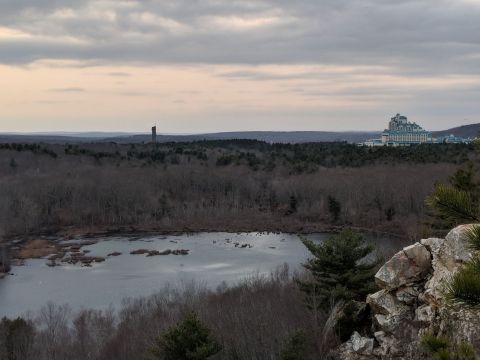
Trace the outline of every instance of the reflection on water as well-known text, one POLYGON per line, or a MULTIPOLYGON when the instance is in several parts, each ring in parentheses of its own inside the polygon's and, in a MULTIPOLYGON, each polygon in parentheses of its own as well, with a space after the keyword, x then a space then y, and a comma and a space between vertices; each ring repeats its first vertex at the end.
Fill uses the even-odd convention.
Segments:
MULTIPOLYGON (((120 303, 123 298, 151 295, 167 283, 175 283, 194 280, 215 287, 224 281, 231 283, 253 274, 266 274, 279 265, 287 263, 293 268, 297 268, 309 255, 297 235, 248 233, 237 234, 225 233, 199 233, 191 235, 146 237, 135 240, 119 237, 103 239, 97 243, 81 248, 90 251, 89 255, 106 257, 113 252, 121 252, 122 255, 107 258, 106 262, 87 267, 76 265, 65 265, 58 267, 48 267, 44 259, 28 260, 25 265, 13 268, 13 274, 0 281, 0 316, 18 316, 30 310, 36 311, 50 300, 58 304, 68 303, 73 309, 88 308, 103 308, 120 303), (189 256, 176 255, 159 256, 131 255, 130 251, 142 249, 163 251, 169 249, 190 249, 189 256), (245 243, 254 246, 241 248, 245 243)), ((387 239, 374 240, 382 248, 399 248, 395 241, 387 239)), ((328 234, 314 234, 307 237, 321 242, 328 234)))

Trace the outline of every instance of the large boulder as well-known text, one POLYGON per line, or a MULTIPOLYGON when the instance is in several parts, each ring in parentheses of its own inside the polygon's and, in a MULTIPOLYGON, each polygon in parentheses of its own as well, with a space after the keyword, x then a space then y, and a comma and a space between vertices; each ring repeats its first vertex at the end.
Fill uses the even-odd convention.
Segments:
POLYGON ((445 239, 434 239, 436 238, 425 239, 421 241, 422 245, 429 249, 432 257, 432 277, 425 283, 425 292, 422 296, 422 300, 437 307, 441 306, 444 298, 444 283, 451 277, 452 273, 456 272, 460 266, 472 257, 466 245, 466 237, 465 233, 472 225, 461 225, 449 232, 445 239))
POLYGON ((426 247, 419 243, 414 243, 416 244, 407 247, 393 256, 389 261, 382 266, 375 276, 375 281, 380 288, 393 290, 405 285, 411 284, 418 281, 422 280, 426 274, 431 270, 431 255, 426 247))

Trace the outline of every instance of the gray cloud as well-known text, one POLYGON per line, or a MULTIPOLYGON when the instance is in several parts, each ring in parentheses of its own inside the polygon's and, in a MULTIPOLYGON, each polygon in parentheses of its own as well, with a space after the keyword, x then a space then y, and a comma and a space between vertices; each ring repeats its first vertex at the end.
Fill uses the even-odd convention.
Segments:
POLYGON ((112 72, 108 73, 109 76, 118 77, 127 77, 132 76, 128 73, 124 72, 112 72))
MULTIPOLYGON (((210 1, 170 0, 161 1, 141 0, 18 0, 0 3, 0 26, 15 29, 29 35, 22 37, 0 37, 0 63, 23 64, 42 59, 71 59, 99 63, 189 63, 230 64, 285 64, 302 63, 387 66, 400 73, 411 74, 480 74, 480 3, 466 0, 411 0, 396 2, 388 0, 328 0, 322 1, 300 0, 268 0, 250 1, 230 0, 210 1)), ((230 74, 230 77, 242 77, 242 74, 230 74)))
POLYGON ((75 93, 84 92, 85 90, 85 89, 77 87, 69 87, 65 88, 59 88, 49 89, 49 92, 64 93, 75 93))

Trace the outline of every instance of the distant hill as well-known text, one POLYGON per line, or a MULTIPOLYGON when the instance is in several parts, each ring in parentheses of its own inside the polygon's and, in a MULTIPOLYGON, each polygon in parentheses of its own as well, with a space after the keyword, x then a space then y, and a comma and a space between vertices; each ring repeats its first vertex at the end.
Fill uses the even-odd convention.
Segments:
POLYGON ((93 138, 85 137, 64 136, 48 135, 31 135, 9 134, 0 134, 0 143, 47 143, 51 144, 58 143, 62 144, 67 143, 75 143, 86 142, 99 141, 93 138))
MULTIPOLYGON (((226 132, 184 135, 157 135, 157 142, 183 142, 205 140, 250 139, 259 140, 269 142, 288 143, 321 142, 344 141, 354 143, 365 141, 365 140, 380 137, 381 132, 357 132, 353 131, 347 132, 305 131, 246 131, 242 132, 226 132)), ((124 143, 132 143, 151 142, 151 134, 112 133, 86 132, 84 133, 51 133, 21 134, 0 134, 0 143, 13 142, 19 142, 30 143, 34 142, 55 143, 113 142, 124 143)), ((475 138, 480 131, 480 123, 457 127, 442 131, 433 132, 434 137, 446 136, 452 134, 458 136, 475 138)))
POLYGON ((453 135, 468 138, 468 137, 473 138, 474 138, 479 135, 480 129, 480 123, 475 124, 465 125, 458 127, 457 127, 442 131, 432 132, 435 137, 447 136, 453 134, 453 135))
MULTIPOLYGON (((289 143, 316 142, 347 141, 345 142, 359 142, 374 137, 378 137, 380 133, 374 132, 333 132, 311 131, 277 132, 275 131, 248 131, 244 132, 231 132, 211 133, 191 135, 157 135, 157 142, 172 142, 187 141, 210 140, 243 139, 254 139, 268 142, 289 143)), ((151 135, 133 135, 135 136, 110 138, 104 140, 126 143, 147 142, 151 140, 151 135)))

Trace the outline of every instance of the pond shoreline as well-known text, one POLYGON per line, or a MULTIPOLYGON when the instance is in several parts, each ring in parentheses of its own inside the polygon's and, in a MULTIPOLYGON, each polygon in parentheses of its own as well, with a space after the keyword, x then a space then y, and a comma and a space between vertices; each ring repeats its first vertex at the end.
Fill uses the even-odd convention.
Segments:
POLYGON ((346 228, 351 229, 366 234, 378 236, 388 236, 393 238, 406 239, 406 234, 372 228, 343 225, 319 224, 308 223, 298 226, 266 226, 262 227, 254 226, 215 226, 195 227, 173 228, 163 227, 165 228, 142 226, 95 227, 66 227, 54 230, 48 229, 34 233, 28 234, 12 234, 4 237, 4 242, 8 244, 14 241, 26 241, 41 238, 61 238, 65 240, 79 238, 85 239, 118 236, 134 237, 138 236, 173 235, 179 235, 201 233, 219 233, 223 232, 228 233, 276 233, 297 234, 306 235, 316 233, 337 233, 346 228))
MULTIPOLYGON (((5 245, 10 249, 11 258, 13 265, 19 265, 23 261, 30 259, 47 258, 51 255, 54 261, 51 265, 56 266, 55 260, 59 252, 58 246, 62 241, 71 240, 81 241, 90 240, 96 242, 104 238, 118 237, 137 238, 155 236, 173 236, 190 235, 202 233, 224 233, 239 234, 244 233, 277 234, 281 233, 307 235, 318 233, 326 233, 335 234, 346 228, 352 229, 369 236, 397 238, 400 242, 406 240, 406 236, 394 233, 367 228, 342 226, 319 224, 309 224, 293 229, 289 227, 285 229, 266 227, 261 230, 257 228, 253 229, 249 227, 236 227, 218 228, 212 229, 208 227, 204 228, 166 229, 130 226, 85 228, 71 227, 63 228, 55 231, 47 230, 34 234, 11 236, 5 241, 5 245), (43 242, 43 244, 28 250, 28 244, 33 242, 43 242)), ((0 279, 4 278, 7 273, 1 273, 0 279)), ((87 258, 83 259, 87 263, 92 259, 87 258)))
POLYGON ((122 237, 118 236, 104 239, 36 240, 29 242, 22 255, 25 259, 24 266, 14 266, 11 275, 0 281, 0 289, 4 296, 0 301, 0 306, 6 315, 16 315, 51 301, 62 304, 67 303, 76 308, 87 307, 97 308, 112 303, 118 303, 121 299, 150 294, 168 283, 179 284, 184 280, 186 285, 189 281, 207 282, 213 289, 223 282, 234 283, 257 272, 265 273, 287 262, 294 269, 305 259, 307 251, 301 243, 296 235, 247 233, 243 234, 221 233, 200 233, 188 235, 154 236, 140 237, 122 237), (49 262, 56 262, 57 266, 51 266, 49 262))
MULTIPOLYGON (((99 237, 86 239, 81 237, 69 239, 63 237, 29 240, 19 254, 26 260, 13 261, 13 275, 0 280, 0 290, 4 296, 0 300, 0 306, 6 315, 17 315, 51 301, 61 304, 67 303, 76 308, 86 307, 97 308, 121 301, 121 299, 147 295, 169 283, 175 285, 187 284, 193 281, 206 284, 213 289, 223 283, 231 284, 255 274, 267 274, 286 263, 292 269, 298 269, 309 256, 308 251, 297 234, 277 233, 245 233, 208 232, 204 233, 185 233, 174 235, 124 236, 99 237)), ((390 254, 405 246, 400 240, 384 237, 366 236, 374 245, 379 255, 390 254)), ((330 233, 315 233, 307 235, 311 241, 320 242, 330 237, 330 233)), ((20 249, 18 242, 14 247, 20 249)))

